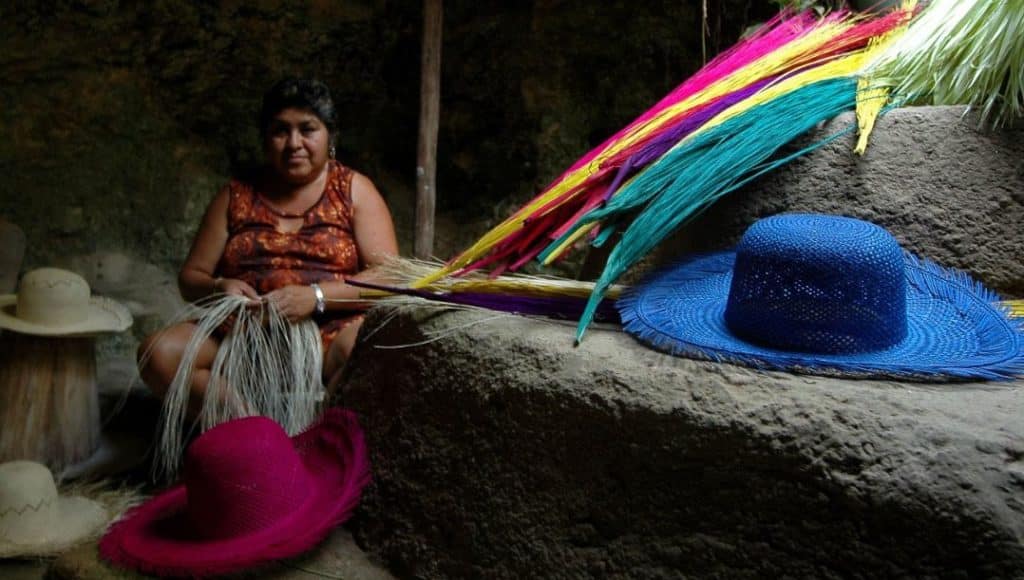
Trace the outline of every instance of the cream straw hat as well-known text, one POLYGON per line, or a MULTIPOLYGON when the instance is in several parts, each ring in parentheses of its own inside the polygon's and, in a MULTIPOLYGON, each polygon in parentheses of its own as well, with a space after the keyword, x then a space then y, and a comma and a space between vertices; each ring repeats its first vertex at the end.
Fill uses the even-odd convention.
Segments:
POLYGON ((56 554, 97 535, 109 520, 108 512, 97 502, 78 496, 63 497, 59 496, 50 470, 41 464, 29 461, 14 461, 0 464, 0 558, 39 556, 56 554))
POLYGON ((131 327, 133 317, 124 306, 113 300, 91 295, 90 288, 84 278, 70 271, 54 268, 40 268, 27 273, 22 277, 17 294, 0 295, 0 328, 24 334, 47 336, 90 335, 106 332, 119 332, 131 327))

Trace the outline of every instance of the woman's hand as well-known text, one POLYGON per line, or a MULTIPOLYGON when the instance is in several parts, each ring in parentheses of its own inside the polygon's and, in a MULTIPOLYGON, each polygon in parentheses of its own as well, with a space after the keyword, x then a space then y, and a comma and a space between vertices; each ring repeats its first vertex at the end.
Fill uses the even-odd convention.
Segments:
POLYGON ((215 290, 228 295, 234 295, 246 297, 255 302, 260 302, 260 296, 252 286, 242 280, 229 278, 219 278, 215 283, 215 290))
MULTIPOLYGON (((229 295, 243 296, 249 299, 247 306, 250 308, 257 306, 261 301, 260 297, 252 286, 242 280, 218 278, 214 283, 214 291, 229 295)), ((234 326, 236 321, 236 316, 231 313, 217 329, 221 334, 226 335, 230 333, 234 326)))
POLYGON ((309 318, 315 310, 316 302, 316 296, 312 286, 290 285, 273 291, 265 295, 264 299, 276 307, 279 313, 285 317, 291 322, 297 322, 309 318))

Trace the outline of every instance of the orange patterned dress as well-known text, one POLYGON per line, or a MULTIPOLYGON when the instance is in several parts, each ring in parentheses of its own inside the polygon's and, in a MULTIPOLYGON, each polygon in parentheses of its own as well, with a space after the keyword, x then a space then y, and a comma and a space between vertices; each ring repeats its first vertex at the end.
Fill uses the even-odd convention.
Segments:
MULTIPOLYGON (((318 201, 301 215, 283 214, 266 202, 258 183, 236 180, 229 182, 228 240, 216 272, 217 276, 242 280, 249 284, 261 295, 288 285, 307 285, 317 282, 341 280, 358 272, 361 266, 354 236, 351 190, 352 170, 332 160, 325 189, 318 201), (301 228, 295 232, 283 232, 278 229, 278 218, 304 218, 301 228)), ((325 349, 343 328, 360 317, 360 312, 330 311, 321 315, 313 314, 319 326, 325 349)))

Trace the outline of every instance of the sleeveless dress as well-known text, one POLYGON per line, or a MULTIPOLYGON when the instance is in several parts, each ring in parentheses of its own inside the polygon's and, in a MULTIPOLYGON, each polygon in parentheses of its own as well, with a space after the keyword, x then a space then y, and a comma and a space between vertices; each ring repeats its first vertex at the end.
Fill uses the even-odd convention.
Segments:
MULTIPOLYGON (((228 240, 216 270, 216 276, 239 279, 249 284, 261 295, 288 285, 307 285, 317 282, 342 280, 360 271, 360 262, 352 224, 353 214, 351 192, 352 170, 334 161, 329 161, 327 182, 320 199, 301 216, 285 215, 265 202, 258 182, 233 180, 229 183, 228 240), (281 232, 276 228, 280 217, 303 217, 302 227, 297 232, 281 232)), ((314 314, 325 350, 343 328, 363 316, 358 311, 329 311, 322 314, 314 314)))

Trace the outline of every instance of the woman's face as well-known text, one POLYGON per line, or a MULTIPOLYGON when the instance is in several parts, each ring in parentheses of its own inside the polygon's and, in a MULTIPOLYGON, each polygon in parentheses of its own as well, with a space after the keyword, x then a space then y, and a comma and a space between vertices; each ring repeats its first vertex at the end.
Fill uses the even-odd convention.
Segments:
POLYGON ((275 115, 267 128, 265 146, 268 163, 282 179, 289 183, 300 184, 312 182, 320 175, 329 158, 328 151, 330 136, 326 127, 315 114, 306 109, 286 108, 275 115))

